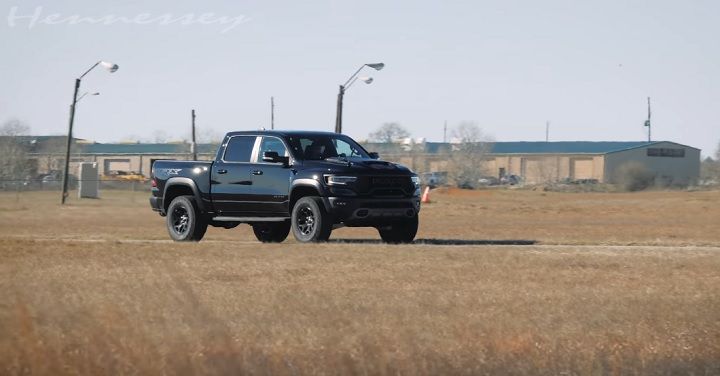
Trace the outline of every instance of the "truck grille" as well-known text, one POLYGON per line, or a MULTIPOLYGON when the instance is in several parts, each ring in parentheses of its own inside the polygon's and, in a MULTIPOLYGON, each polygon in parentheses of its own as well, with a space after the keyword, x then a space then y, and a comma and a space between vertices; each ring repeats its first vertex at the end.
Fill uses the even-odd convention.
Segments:
POLYGON ((360 177, 357 186, 359 193, 374 196, 400 196, 411 195, 414 191, 415 188, 411 178, 406 176, 366 176, 364 177, 360 177))

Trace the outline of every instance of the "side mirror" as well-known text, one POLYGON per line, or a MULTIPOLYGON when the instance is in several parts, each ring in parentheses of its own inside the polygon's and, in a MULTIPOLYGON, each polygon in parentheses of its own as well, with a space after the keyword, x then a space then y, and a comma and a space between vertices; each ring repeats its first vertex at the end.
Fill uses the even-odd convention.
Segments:
POLYGON ((266 151, 264 152, 263 153, 263 158, 262 158, 264 162, 277 163, 283 163, 283 165, 288 165, 289 161, 289 157, 283 156, 279 156, 279 154, 275 151, 266 151))
POLYGON ((379 159, 379 153, 377 152, 369 152, 369 156, 373 159, 379 159))

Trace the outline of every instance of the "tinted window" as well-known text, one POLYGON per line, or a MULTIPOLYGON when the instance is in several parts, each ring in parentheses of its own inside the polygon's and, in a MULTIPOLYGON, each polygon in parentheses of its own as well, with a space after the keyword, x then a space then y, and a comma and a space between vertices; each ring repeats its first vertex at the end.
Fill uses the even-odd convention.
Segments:
POLYGON ((224 157, 224 161, 229 162, 250 162, 252 151, 256 138, 255 136, 236 136, 229 139, 227 144, 224 157))
POLYGON ((286 150, 285 146, 279 138, 273 137, 263 137, 260 146, 257 157, 257 162, 262 162, 263 153, 267 151, 273 151, 277 152, 279 156, 286 156, 286 150))
POLYGON ((296 158, 308 160, 319 160, 327 158, 342 158, 355 157, 368 158, 369 156, 361 146, 356 143, 350 138, 344 135, 318 135, 312 134, 310 135, 294 135, 288 138, 291 147, 296 158))

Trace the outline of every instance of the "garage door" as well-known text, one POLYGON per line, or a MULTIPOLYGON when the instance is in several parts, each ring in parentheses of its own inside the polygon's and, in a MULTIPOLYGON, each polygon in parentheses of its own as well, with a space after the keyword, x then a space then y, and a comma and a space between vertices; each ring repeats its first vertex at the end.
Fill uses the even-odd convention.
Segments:
POLYGON ((524 182, 532 184, 541 182, 542 176, 541 161, 538 159, 532 159, 524 158, 522 161, 521 176, 524 182))
POLYGON ((130 164, 130 159, 106 159, 104 162, 104 170, 106 174, 109 171, 131 171, 130 164))
POLYGON ((592 158, 575 158, 571 160, 571 177, 573 180, 578 179, 590 179, 594 178, 593 173, 594 162, 592 158))
POLYGON ((489 159, 485 159, 483 162, 483 169, 482 174, 497 177, 499 178, 498 171, 496 165, 496 160, 495 158, 491 158, 489 159))

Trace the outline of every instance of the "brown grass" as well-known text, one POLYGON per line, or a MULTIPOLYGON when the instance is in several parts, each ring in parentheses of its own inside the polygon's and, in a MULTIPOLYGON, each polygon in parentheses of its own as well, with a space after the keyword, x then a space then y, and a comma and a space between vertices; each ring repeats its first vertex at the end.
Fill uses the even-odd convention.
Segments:
POLYGON ((649 192, 632 194, 560 193, 525 191, 433 191, 421 214, 420 244, 397 246, 377 244, 378 234, 370 229, 339 229, 331 238, 349 240, 316 245, 299 244, 291 238, 279 246, 256 243, 248 225, 231 230, 210 229, 202 243, 188 244, 169 243, 163 219, 150 211, 146 194, 107 191, 100 200, 72 200, 60 207, 58 193, 0 194, 0 374, 55 375, 139 374, 144 375, 225 374, 405 374, 719 374, 720 366, 720 192, 649 192), (510 246, 521 239, 536 245, 510 246))

